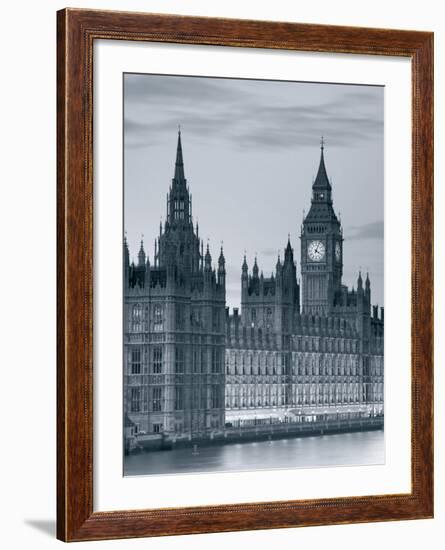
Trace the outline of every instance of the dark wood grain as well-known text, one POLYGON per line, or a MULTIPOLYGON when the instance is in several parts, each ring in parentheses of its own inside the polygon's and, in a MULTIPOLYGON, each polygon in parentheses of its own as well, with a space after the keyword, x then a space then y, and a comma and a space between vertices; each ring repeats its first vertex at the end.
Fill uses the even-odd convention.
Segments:
POLYGON ((433 516, 433 34, 425 32, 190 17, 67 9, 58 12, 57 94, 58 248, 58 292, 57 519, 57 537, 69 541, 183 534, 423 518, 433 516), (410 57, 412 64, 412 443, 411 493, 405 494, 257 503, 187 508, 107 512, 93 512, 93 474, 92 469, 93 435, 93 236, 92 93, 93 42, 97 39, 107 39, 180 43, 410 57))

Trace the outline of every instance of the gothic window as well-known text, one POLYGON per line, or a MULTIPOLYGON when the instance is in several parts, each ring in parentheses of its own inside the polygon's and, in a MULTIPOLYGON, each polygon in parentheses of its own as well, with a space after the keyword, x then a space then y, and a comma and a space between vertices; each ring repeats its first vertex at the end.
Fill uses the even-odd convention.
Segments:
POLYGON ((161 433, 163 429, 163 424, 161 423, 153 423, 153 433, 161 433))
POLYGON ((220 353, 218 349, 213 348, 212 351, 212 374, 216 374, 220 372, 220 353))
POLYGON ((162 409, 162 387, 158 386, 156 386, 152 388, 152 410, 155 412, 160 412, 162 409))
POLYGON ((179 212, 178 210, 179 215, 179 219, 183 220, 184 218, 184 212, 185 208, 184 204, 184 200, 180 200, 179 203, 179 212))
POLYGON ((177 346, 175 350, 175 372, 176 374, 180 374, 184 373, 184 349, 181 347, 177 346))
POLYGON ((176 319, 175 318, 176 325, 176 329, 183 330, 185 327, 185 323, 184 306, 181 304, 176 304, 176 313, 175 311, 176 319))
POLYGON ((220 329, 220 313, 219 308, 215 307, 212 312, 212 323, 213 331, 219 331, 220 329))
POLYGON ((181 386, 176 386, 175 389, 175 399, 174 406, 175 410, 181 410, 184 408, 183 399, 183 387, 181 386))
POLYGON ((141 331, 142 323, 142 309, 140 304, 134 304, 132 310, 132 331, 135 332, 139 332, 141 331))
POLYGON ((201 352, 201 372, 202 374, 206 373, 206 356, 204 348, 201 352))
POLYGON ((308 376, 309 374, 309 358, 307 355, 305 358, 305 375, 308 376))
MULTIPOLYGON (((283 312, 283 328, 284 330, 288 330, 289 320, 289 318, 287 309, 286 308, 283 312)), ((287 295, 287 288, 285 288, 285 292, 287 295)))
POLYGON ((253 308, 251 311, 251 326, 254 327, 255 327, 256 321, 256 309, 253 308))
POLYGON ((130 408, 131 412, 135 413, 140 412, 141 408, 141 388, 137 388, 133 387, 131 388, 130 401, 130 408))
POLYGON ((191 322, 193 326, 199 326, 199 309, 197 308, 192 308, 191 313, 191 322))
POLYGON ((131 374, 141 374, 141 351, 139 347, 135 348, 131 348, 131 374))
POLYGON ((159 346, 157 346, 153 348, 153 373, 156 374, 161 374, 162 372, 163 360, 163 348, 159 346))
POLYGON ((201 389, 200 404, 200 408, 203 409, 207 408, 207 386, 203 385, 202 384, 201 389))
POLYGON ((159 332, 163 331, 164 328, 162 306, 158 304, 155 304, 153 309, 154 325, 154 330, 155 332, 159 332))
POLYGON ((194 409, 198 408, 199 400, 199 386, 195 385, 194 387, 193 385, 193 389, 192 408, 194 409))
POLYGON ((266 310, 266 329, 269 330, 272 328, 272 308, 268 307, 266 310))
POLYGON ((193 354, 193 371, 195 374, 199 372, 199 354, 197 349, 194 349, 193 354))
POLYGON ((219 385, 212 385, 211 388, 211 406, 213 409, 218 408, 220 408, 220 389, 219 385))

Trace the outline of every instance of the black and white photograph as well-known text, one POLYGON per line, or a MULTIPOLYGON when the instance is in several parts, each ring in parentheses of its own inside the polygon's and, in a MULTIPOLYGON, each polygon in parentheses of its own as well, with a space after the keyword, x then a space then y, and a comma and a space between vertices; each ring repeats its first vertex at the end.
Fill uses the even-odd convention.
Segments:
POLYGON ((374 465, 385 463, 384 401, 384 86, 129 73, 123 75, 124 129, 123 218, 123 432, 124 476, 130 476, 374 465))

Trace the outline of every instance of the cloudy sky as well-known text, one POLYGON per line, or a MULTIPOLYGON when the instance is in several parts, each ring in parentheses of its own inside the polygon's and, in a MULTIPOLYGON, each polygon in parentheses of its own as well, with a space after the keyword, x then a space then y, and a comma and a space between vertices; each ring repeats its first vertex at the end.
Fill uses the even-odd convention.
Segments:
POLYGON ((125 228, 132 258, 136 258, 142 233, 151 262, 160 220, 165 221, 166 196, 174 170, 178 124, 181 128, 185 173, 193 198, 194 221, 199 221, 201 238, 209 239, 212 256, 216 260, 223 241, 227 270, 227 305, 239 307, 241 266, 245 250, 250 268, 257 253, 259 268, 269 277, 290 236, 300 274, 300 228, 303 214, 310 206, 312 180, 317 172, 320 155, 320 137, 324 135, 326 168, 333 187, 334 208, 341 217, 344 233, 344 283, 355 287, 359 268, 370 273, 373 303, 383 304, 383 88, 374 86, 131 74, 124 76, 124 164, 125 228))

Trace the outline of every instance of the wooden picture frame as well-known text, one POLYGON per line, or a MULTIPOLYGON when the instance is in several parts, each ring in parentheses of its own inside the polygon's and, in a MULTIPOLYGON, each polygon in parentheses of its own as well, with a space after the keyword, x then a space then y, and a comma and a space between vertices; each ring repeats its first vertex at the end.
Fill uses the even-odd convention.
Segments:
POLYGON ((65 9, 57 13, 57 102, 58 244, 58 283, 57 528, 57 538, 66 541, 74 541, 293 527, 302 526, 428 518, 433 517, 433 33, 425 32, 239 20, 70 9, 65 9), (411 346, 412 360, 411 492, 404 494, 253 503, 179 508, 93 512, 93 158, 92 154, 93 106, 93 42, 99 40, 147 41, 273 49, 408 57, 412 66, 412 326, 411 346))

